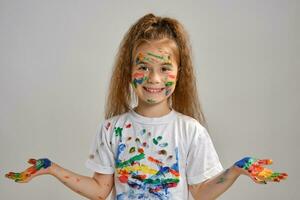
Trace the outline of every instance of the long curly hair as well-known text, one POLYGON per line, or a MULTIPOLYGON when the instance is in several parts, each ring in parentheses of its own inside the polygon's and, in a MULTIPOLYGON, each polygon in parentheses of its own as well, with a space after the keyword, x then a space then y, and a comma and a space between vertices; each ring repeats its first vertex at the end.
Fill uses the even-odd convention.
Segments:
POLYGON ((171 97, 171 104, 173 109, 181 113, 189 116, 197 120, 202 125, 207 128, 207 124, 199 100, 195 76, 191 58, 191 48, 188 36, 184 28, 176 19, 165 17, 156 16, 151 13, 145 15, 130 27, 120 44, 118 52, 115 61, 110 82, 109 91, 106 101, 105 112, 105 119, 130 111, 133 92, 130 87, 131 77, 131 70, 133 63, 133 51, 144 41, 167 39, 173 40, 177 46, 179 56, 178 71, 178 78, 175 89, 171 97))

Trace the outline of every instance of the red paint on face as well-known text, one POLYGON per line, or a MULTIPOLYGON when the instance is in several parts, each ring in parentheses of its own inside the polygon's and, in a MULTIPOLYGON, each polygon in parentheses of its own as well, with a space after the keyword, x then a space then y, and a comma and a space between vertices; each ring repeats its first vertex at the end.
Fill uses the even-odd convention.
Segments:
POLYGON ((138 78, 136 79, 142 78, 146 75, 145 74, 140 72, 137 72, 133 74, 133 78, 138 78))
POLYGON ((170 74, 167 76, 171 79, 175 79, 177 77, 175 75, 171 74, 170 74))

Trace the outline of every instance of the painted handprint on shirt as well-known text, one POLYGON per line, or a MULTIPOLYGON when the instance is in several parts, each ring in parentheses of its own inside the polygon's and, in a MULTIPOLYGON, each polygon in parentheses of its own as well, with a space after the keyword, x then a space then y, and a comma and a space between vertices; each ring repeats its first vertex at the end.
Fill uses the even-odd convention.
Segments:
POLYGON ((153 137, 151 132, 143 129, 138 133, 135 136, 123 133, 124 129, 132 128, 128 124, 123 128, 119 127, 115 127, 115 136, 117 136, 120 142, 118 145, 116 156, 116 166, 117 176, 120 183, 125 184, 129 186, 129 192, 117 194, 117 200, 128 199, 158 199, 165 200, 170 199, 170 195, 169 188, 176 187, 179 182, 179 175, 178 148, 171 150, 165 149, 168 147, 168 143, 164 140, 162 136, 153 137))

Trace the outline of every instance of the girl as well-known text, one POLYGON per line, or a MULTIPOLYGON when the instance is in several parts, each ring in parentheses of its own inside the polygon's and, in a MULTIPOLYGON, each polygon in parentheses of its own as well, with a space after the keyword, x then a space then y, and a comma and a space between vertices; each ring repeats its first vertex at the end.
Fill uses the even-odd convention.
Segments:
POLYGON ((262 166, 273 162, 269 159, 261 160, 250 157, 245 157, 224 171, 206 128, 206 122, 199 103, 189 44, 186 34, 181 24, 176 19, 158 17, 152 14, 147 14, 136 22, 129 30, 122 41, 116 60, 111 82, 106 108, 106 120, 100 125, 85 166, 94 171, 94 177, 87 177, 72 172, 47 159, 30 159, 29 163, 33 165, 23 172, 19 173, 10 172, 5 176, 18 182, 27 182, 38 175, 47 174, 54 176, 72 190, 90 199, 105 199, 114 187, 116 191, 116 199, 120 200, 131 199, 176 199, 181 200, 189 198, 189 191, 195 199, 215 199, 227 190, 241 174, 247 175, 256 183, 278 182, 288 176, 284 173, 276 173, 262 166), (132 109, 131 104, 133 99, 137 99, 137 106, 132 109))

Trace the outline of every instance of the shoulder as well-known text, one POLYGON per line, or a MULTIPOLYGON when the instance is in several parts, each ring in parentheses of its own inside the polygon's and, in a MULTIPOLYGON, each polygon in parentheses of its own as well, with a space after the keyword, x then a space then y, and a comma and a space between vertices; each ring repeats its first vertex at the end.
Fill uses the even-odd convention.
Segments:
POLYGON ((128 120, 129 112, 127 112, 125 113, 111 117, 111 118, 106 119, 99 124, 99 128, 105 130, 103 131, 108 131, 114 127, 119 125, 117 124, 123 124, 127 122, 128 120))
POLYGON ((176 111, 177 117, 177 121, 187 128, 192 129, 195 131, 206 131, 206 128, 202 125, 195 119, 189 116, 188 116, 176 111))

